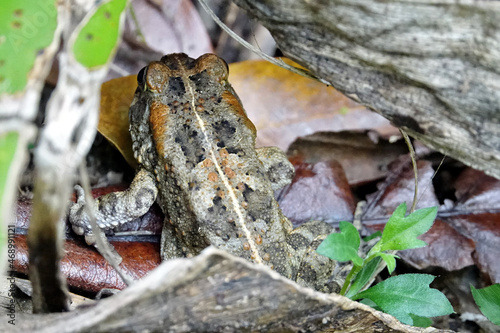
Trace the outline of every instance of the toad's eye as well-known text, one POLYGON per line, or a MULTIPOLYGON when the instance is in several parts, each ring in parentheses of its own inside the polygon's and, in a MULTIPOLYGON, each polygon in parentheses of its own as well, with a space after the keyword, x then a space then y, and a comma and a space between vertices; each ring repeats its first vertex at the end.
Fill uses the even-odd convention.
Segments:
POLYGON ((145 91, 146 88, 146 78, 148 66, 144 66, 139 72, 137 76, 138 87, 145 91))

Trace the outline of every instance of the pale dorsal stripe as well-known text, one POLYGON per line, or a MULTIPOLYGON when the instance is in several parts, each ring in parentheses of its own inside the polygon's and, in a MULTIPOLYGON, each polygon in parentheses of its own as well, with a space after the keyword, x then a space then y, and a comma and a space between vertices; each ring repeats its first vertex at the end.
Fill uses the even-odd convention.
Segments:
POLYGON ((245 223, 245 219, 240 206, 234 190, 230 185, 229 181, 218 162, 212 144, 209 139, 206 130, 205 123, 201 118, 196 111, 195 98, 193 89, 190 83, 186 81, 185 84, 188 88, 189 92, 191 96, 191 103, 192 109, 197 119, 204 136, 207 143, 210 148, 210 157, 216 168, 218 173, 230 195, 231 201, 233 205, 234 210, 237 215, 237 222, 238 226, 243 232, 249 243, 253 258, 256 263, 262 263, 262 259, 260 255, 256 245, 253 239, 250 231, 247 227, 245 223))

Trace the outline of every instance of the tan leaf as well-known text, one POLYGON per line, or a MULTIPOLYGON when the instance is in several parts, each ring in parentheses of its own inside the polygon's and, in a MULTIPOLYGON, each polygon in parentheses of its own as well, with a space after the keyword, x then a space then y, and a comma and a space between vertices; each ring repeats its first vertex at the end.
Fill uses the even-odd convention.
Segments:
POLYGON ((100 116, 98 126, 98 131, 118 149, 130 165, 135 168, 136 162, 132 150, 132 143, 129 131, 128 111, 133 98, 134 92, 137 86, 136 75, 131 75, 111 80, 104 83, 101 88, 101 95, 100 116))
POLYGON ((258 130, 257 141, 257 146, 264 146, 275 145, 286 151, 289 144, 294 141, 296 137, 310 134, 317 131, 336 131, 358 129, 375 129, 382 134, 391 133, 397 133, 387 120, 346 97, 332 87, 301 76, 262 60, 239 62, 231 65, 229 79, 240 98, 248 115, 258 130))

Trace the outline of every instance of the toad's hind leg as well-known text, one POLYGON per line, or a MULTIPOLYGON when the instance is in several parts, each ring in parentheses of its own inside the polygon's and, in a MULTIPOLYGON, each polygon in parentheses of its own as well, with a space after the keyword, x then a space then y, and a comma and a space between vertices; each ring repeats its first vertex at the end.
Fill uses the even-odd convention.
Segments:
POLYGON ((161 244, 160 252, 161 256, 161 260, 163 261, 175 258, 184 257, 192 257, 197 255, 199 253, 195 253, 189 250, 188 247, 182 245, 178 236, 175 231, 175 227, 170 223, 168 217, 167 217, 163 223, 163 225, 160 244, 161 244))
POLYGON ((333 227, 326 223, 321 221, 310 221, 293 230, 286 241, 295 249, 296 262, 298 263, 297 274, 295 278, 296 282, 301 285, 306 286, 325 293, 339 292, 343 282, 343 274, 338 274, 344 271, 343 266, 335 261, 328 258, 317 253, 316 250, 320 243, 325 239, 327 235, 334 231, 333 227))

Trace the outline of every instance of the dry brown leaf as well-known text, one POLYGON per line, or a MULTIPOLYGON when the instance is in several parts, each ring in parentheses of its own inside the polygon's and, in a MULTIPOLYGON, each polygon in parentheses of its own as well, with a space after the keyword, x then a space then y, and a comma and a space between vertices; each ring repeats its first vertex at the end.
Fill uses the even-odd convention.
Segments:
POLYGON ((287 186, 279 192, 277 199, 283 212, 292 222, 295 227, 305 222, 312 220, 317 220, 324 221, 328 223, 337 223, 344 220, 352 220, 355 207, 354 199, 343 169, 341 165, 336 161, 324 162, 319 162, 315 164, 306 163, 297 157, 291 161, 295 168, 295 176, 291 184, 287 186))
POLYGON ((474 261, 480 269, 482 273, 486 275, 492 283, 500 283, 500 262, 498 259, 500 256, 500 204, 498 200, 500 196, 500 181, 492 177, 488 176, 482 172, 468 167, 458 178, 455 184, 457 200, 455 206, 442 213, 447 216, 446 221, 456 230, 463 235, 471 239, 475 244, 475 251, 473 254, 474 261))
POLYGON ((387 173, 387 166, 399 156, 407 152, 407 146, 400 140, 395 143, 391 143, 384 139, 377 137, 374 132, 366 133, 363 132, 343 131, 341 132, 318 132, 304 137, 300 137, 291 144, 287 153, 290 157, 297 156, 303 156, 304 160, 309 163, 316 163, 320 161, 328 161, 335 160, 339 162, 345 171, 349 184, 356 185, 383 178, 387 173))
POLYGON ((273 145, 285 150, 296 137, 310 134, 319 131, 338 131, 356 129, 374 129, 385 135, 396 134, 395 130, 386 119, 351 100, 333 88, 318 82, 293 73, 263 60, 237 62, 230 66, 230 73, 229 80, 238 94, 250 119, 255 123, 258 132, 257 139, 257 146, 266 146, 273 145))
POLYGON ((430 267, 441 267, 448 271, 456 271, 468 266, 474 265, 474 261, 472 256, 475 246, 474 241, 458 232, 457 230, 443 219, 437 218, 430 230, 419 238, 429 244, 425 247, 411 250, 402 251, 399 255, 404 261, 419 269, 424 269, 430 267))
MULTIPOLYGON (((367 196, 367 204, 362 218, 365 224, 369 226, 372 224, 378 223, 383 219, 390 216, 399 204, 406 202, 409 211, 414 197, 415 180, 414 173, 409 156, 405 155, 399 158, 389 166, 389 172, 384 182, 377 185, 378 191, 372 194, 367 196)), ((432 178, 434 171, 430 162, 423 160, 417 161, 418 177, 418 185, 419 191, 418 198, 417 209, 439 205, 439 201, 436 197, 432 183, 432 178)))
MULTIPOLYGON (((112 266, 92 247, 86 245, 83 241, 67 240, 65 243, 65 248, 66 254, 61 262, 61 271, 66 278, 69 286, 91 292, 98 292, 103 288, 124 289, 126 286, 112 266)), ((155 268, 160 264, 159 243, 141 242, 110 242, 123 259, 120 267, 130 276, 134 279, 139 279, 143 277, 150 271, 155 268)), ((16 256, 14 264, 14 270, 24 274, 28 274, 28 252, 25 235, 16 235, 14 239, 16 246, 16 256)))

